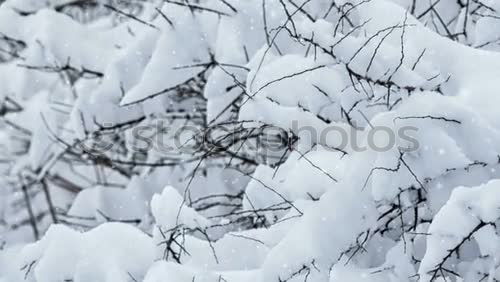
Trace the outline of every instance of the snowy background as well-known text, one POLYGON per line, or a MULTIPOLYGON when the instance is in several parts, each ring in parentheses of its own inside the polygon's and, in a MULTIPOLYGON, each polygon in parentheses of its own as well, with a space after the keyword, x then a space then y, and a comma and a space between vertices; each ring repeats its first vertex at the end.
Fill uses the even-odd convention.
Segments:
POLYGON ((382 282, 431 281, 500 282, 500 87, 500 0, 6 0, 0 2, 0 281, 79 282, 382 282))

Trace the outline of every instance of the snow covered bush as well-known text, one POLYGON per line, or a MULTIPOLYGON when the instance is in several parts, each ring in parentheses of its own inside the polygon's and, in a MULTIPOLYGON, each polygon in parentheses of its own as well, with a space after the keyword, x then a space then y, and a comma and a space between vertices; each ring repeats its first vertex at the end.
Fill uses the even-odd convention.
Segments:
POLYGON ((497 107, 500 71, 500 2, 492 0, 175 0, 7 0, 0 3, 0 154, 0 281, 109 281, 319 282, 378 281, 500 281, 498 224, 500 220, 500 115, 497 107))

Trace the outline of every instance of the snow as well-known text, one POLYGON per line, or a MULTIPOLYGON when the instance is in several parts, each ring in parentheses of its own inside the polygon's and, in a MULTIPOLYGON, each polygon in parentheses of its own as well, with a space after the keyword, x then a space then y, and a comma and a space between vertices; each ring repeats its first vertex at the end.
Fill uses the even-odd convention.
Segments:
POLYGON ((0 282, 21 281, 169 281, 242 282, 299 281, 326 282, 495 281, 500 279, 498 224, 500 217, 500 135, 497 80, 500 75, 499 32, 500 4, 495 1, 466 1, 442 0, 435 4, 408 0, 280 0, 118 1, 89 3, 61 0, 37 1, 0 1, 0 282))
POLYGON ((494 241, 497 235, 493 227, 488 225, 497 221, 499 217, 498 210, 500 206, 498 194, 498 180, 493 180, 485 184, 474 188, 460 187, 456 188, 448 201, 435 216, 433 221, 429 228, 430 235, 427 240, 427 250, 420 266, 419 272, 422 276, 423 281, 430 281, 431 279, 427 273, 434 270, 437 265, 447 257, 448 253, 458 245, 463 244, 464 238, 474 238, 478 243, 480 251, 483 256, 491 255, 496 257, 498 246, 494 241))
POLYGON ((154 195, 151 201, 152 212, 155 217, 157 223, 168 230, 173 228, 180 224, 190 228, 195 228, 207 225, 207 221, 193 209, 189 207, 184 207, 184 201, 181 195, 172 187, 166 187, 160 195, 154 195))
POLYGON ((152 240, 148 236, 128 225, 116 223, 107 223, 85 233, 81 233, 60 225, 55 225, 50 228, 44 238, 38 243, 26 246, 21 253, 23 260, 20 266, 29 265, 33 262, 32 269, 27 276, 32 281, 49 281, 70 279, 76 281, 127 281, 131 276, 140 279, 144 275, 147 268, 153 262, 154 246, 152 240))

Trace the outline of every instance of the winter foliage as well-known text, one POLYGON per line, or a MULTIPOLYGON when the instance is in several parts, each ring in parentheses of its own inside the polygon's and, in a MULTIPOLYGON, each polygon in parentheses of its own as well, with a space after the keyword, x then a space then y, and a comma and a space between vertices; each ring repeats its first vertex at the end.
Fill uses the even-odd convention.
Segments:
POLYGON ((497 108, 500 72, 500 1, 492 0, 0 0, 0 282, 33 281, 115 282, 128 281, 163 282, 311 282, 500 281, 500 148, 500 112, 497 108), (375 132, 379 129, 405 136, 393 140, 375 132))

